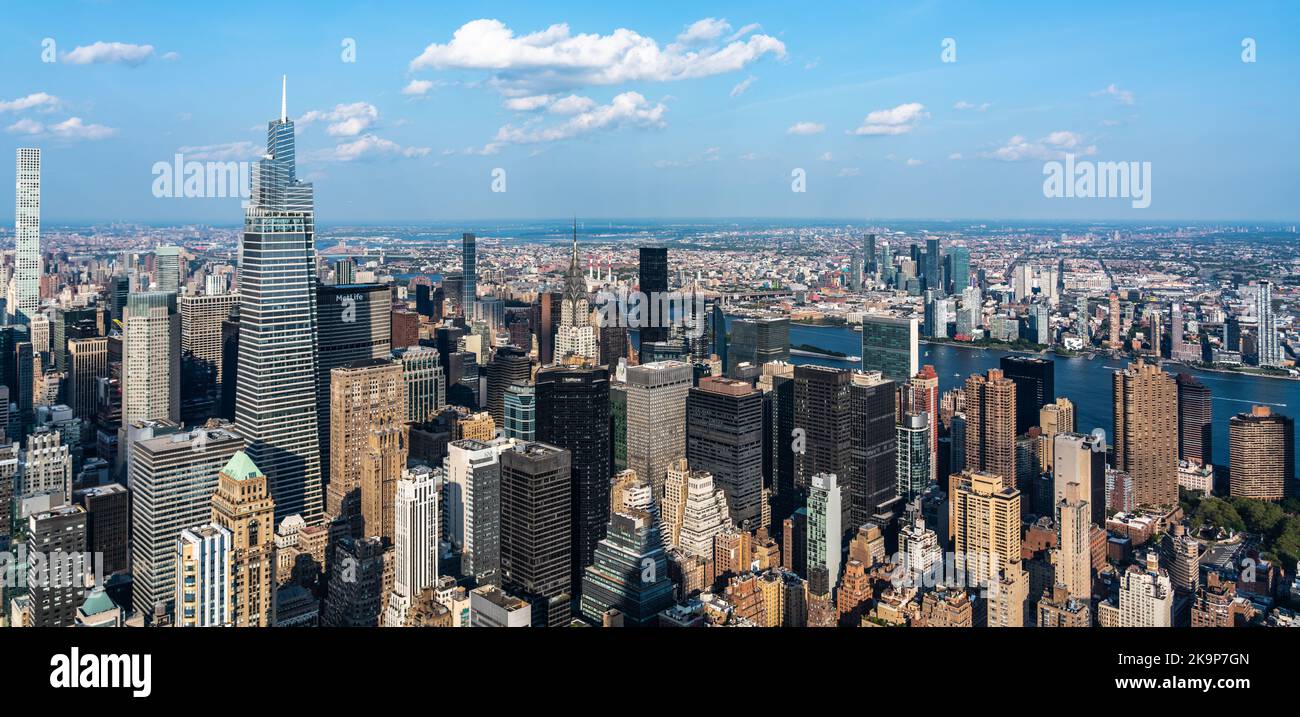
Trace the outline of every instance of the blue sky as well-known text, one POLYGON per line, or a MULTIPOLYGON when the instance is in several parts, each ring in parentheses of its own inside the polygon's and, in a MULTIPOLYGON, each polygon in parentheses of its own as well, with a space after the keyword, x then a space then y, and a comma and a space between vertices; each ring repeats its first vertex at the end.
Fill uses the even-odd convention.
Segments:
MULTIPOLYGON (((949 218, 1297 221, 1300 3, 1232 3, 760 2, 747 2, 567 3, 249 3, 7 2, 0 33, 0 150, 39 145, 44 151, 44 216, 47 223, 95 221, 239 223, 238 200, 155 198, 151 168, 183 149, 188 158, 253 158, 279 108, 280 75, 288 74, 290 116, 298 120, 299 172, 316 183, 318 218, 324 223, 551 217, 722 217, 949 218), (1122 199, 1045 199, 1043 163, 1069 151, 1087 160, 1152 162, 1152 206, 1138 210, 1122 199), (1242 38, 1255 39, 1256 62, 1242 62, 1242 38), (956 62, 942 62, 944 38, 955 40, 956 62), (806 192, 790 191, 794 169, 804 170, 806 192), (355 39, 355 62, 343 62, 343 39, 355 39), (496 168, 505 170, 506 192, 491 191, 496 168), (45 38, 53 39, 55 62, 41 62, 45 38)), ((4 202, 0 217, 12 222, 12 204, 4 202)))

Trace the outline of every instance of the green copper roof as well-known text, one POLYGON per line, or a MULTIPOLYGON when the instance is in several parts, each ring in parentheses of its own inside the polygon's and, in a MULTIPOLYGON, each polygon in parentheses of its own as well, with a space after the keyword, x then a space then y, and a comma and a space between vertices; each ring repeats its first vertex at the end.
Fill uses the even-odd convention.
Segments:
POLYGON ((222 471, 226 475, 236 480, 244 480, 263 475, 262 473, 244 451, 240 450, 233 455, 222 471))
POLYGON ((114 603, 102 589, 94 589, 89 593, 87 598, 81 607, 84 614, 89 615, 97 615, 116 608, 114 603))

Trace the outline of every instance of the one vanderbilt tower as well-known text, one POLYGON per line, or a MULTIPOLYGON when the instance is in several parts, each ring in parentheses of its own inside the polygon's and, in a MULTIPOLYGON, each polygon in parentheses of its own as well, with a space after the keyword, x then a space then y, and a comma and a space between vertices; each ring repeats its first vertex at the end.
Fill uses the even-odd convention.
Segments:
POLYGON ((282 87, 281 117, 268 123, 266 156, 255 165, 239 255, 240 330, 235 414, 237 428, 247 441, 249 458, 267 475, 275 505, 275 522, 295 513, 312 523, 322 516, 322 485, 315 388, 317 316, 314 262, 314 204, 312 184, 299 181, 295 176, 294 125, 287 115, 287 79, 282 87))

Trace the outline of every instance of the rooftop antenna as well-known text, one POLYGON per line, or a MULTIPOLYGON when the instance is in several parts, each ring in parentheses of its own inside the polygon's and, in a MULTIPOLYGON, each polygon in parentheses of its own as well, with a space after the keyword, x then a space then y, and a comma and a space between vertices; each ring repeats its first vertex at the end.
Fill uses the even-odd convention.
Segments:
POLYGON ((281 118, 281 122, 287 122, 287 75, 282 75, 282 99, 281 118))

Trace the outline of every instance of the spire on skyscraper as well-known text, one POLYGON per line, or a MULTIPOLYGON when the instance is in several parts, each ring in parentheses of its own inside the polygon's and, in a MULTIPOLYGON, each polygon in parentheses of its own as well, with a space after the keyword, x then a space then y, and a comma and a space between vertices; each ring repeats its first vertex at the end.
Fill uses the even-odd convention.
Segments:
POLYGON ((287 75, 282 75, 282 95, 281 122, 287 122, 287 75))

